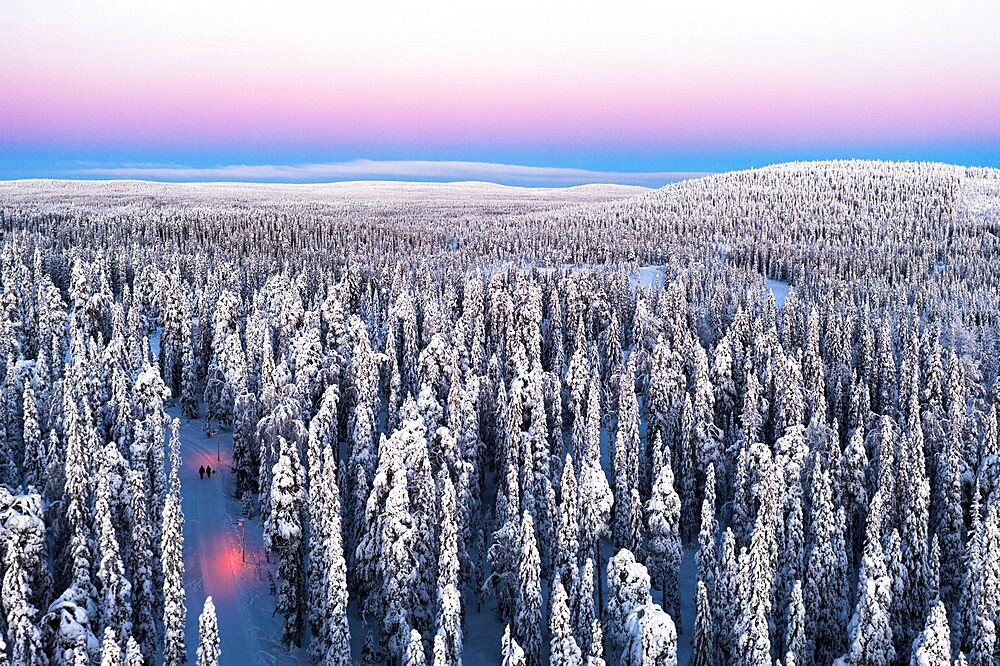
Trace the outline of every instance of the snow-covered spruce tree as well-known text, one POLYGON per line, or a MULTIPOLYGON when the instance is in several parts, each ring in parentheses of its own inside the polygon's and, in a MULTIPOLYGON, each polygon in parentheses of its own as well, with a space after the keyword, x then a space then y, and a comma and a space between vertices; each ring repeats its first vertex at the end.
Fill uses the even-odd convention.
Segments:
MULTIPOLYGON (((965 527, 964 518, 961 461, 961 440, 954 436, 949 441, 945 450, 937 455, 938 492, 935 504, 938 508, 938 518, 935 534, 944 557, 941 562, 940 577, 941 597, 948 608, 956 608, 960 596, 963 565, 960 555, 963 551, 962 533, 965 527)), ((928 599, 928 603, 933 603, 933 599, 928 599)))
POLYGON ((891 586, 890 613, 890 624, 897 656, 902 657, 909 647, 901 644, 901 638, 904 632, 903 625, 903 619, 905 615, 905 593, 907 578, 907 574, 902 555, 902 542, 898 530, 894 528, 888 535, 884 549, 891 586))
POLYGON ((804 578, 805 561, 803 517, 801 480, 797 479, 792 487, 784 489, 784 508, 779 512, 778 537, 780 545, 775 561, 774 601, 772 605, 775 611, 774 622, 776 626, 775 637, 779 637, 785 633, 783 610, 787 608, 790 602, 793 586, 804 578))
POLYGON ((599 616, 595 610, 595 591, 597 583, 596 574, 593 559, 588 557, 578 571, 578 576, 574 584, 569 588, 572 595, 570 602, 571 614, 576 637, 583 653, 591 649, 592 622, 599 616))
POLYGON ((397 417, 404 397, 403 379, 400 372, 398 344, 398 328, 390 315, 391 322, 386 333, 382 355, 386 358, 387 363, 386 374, 386 415, 385 424, 386 430, 395 430, 398 425, 397 417))
POLYGON ((232 413, 231 397, 240 394, 236 384, 240 382, 244 363, 243 350, 239 336, 239 320, 240 298, 228 289, 224 289, 216 302, 211 324, 211 356, 208 362, 208 373, 205 383, 205 393, 204 398, 206 410, 205 418, 209 421, 215 420, 224 425, 228 423, 232 413), (238 359, 239 367, 235 366, 238 359))
POLYGON ((119 644, 115 629, 111 627, 107 627, 104 632, 104 636, 101 648, 101 666, 122 666, 123 662, 123 658, 121 648, 119 644))
POLYGON ((848 627, 848 653, 835 662, 844 666, 852 666, 856 664, 871 664, 875 666, 888 666, 896 659, 889 613, 892 589, 881 544, 880 523, 881 497, 877 493, 872 502, 865 538, 865 548, 858 575, 857 602, 853 616, 848 627))
POLYGON ((0 488, 0 539, 2 539, 4 572, 0 592, 2 596, 9 655, 13 663, 28 666, 43 666, 47 663, 42 634, 37 621, 38 612, 32 601, 40 590, 36 588, 44 583, 42 576, 45 566, 45 529, 41 497, 37 494, 17 496, 12 494, 5 488, 0 488))
MULTIPOLYGON (((233 458, 232 467, 235 483, 236 493, 243 498, 244 508, 253 503, 249 501, 259 494, 259 446, 257 440, 257 425, 261 418, 259 401, 255 395, 249 392, 243 392, 235 399, 233 422, 233 458)), ((252 517, 251 513, 246 516, 252 517)))
POLYGON ((440 472, 442 492, 440 514, 441 533, 439 542, 437 586, 437 611, 435 645, 435 666, 458 666, 461 662, 463 638, 462 629, 462 606, 458 583, 459 573, 457 509, 456 505, 455 488, 445 469, 440 472), (437 639, 440 639, 440 658, 438 654, 437 639))
POLYGON ((134 439, 131 450, 133 464, 146 474, 149 516, 154 517, 154 561, 160 554, 159 539, 162 535, 162 528, 158 524, 164 510, 167 493, 167 472, 163 446, 164 430, 168 420, 163 404, 169 395, 158 372, 153 367, 144 364, 141 371, 135 381, 133 391, 134 439))
POLYGON ((807 653, 807 646, 805 632, 805 606, 803 601, 801 580, 796 580, 793 586, 786 611, 785 632, 783 643, 786 666, 792 666, 806 663, 807 653))
POLYGON ((131 547, 127 552, 126 569, 131 584, 132 618, 132 628, 133 636, 143 654, 152 655, 156 653, 157 632, 154 597, 153 552, 153 528, 149 518, 146 498, 147 490, 145 473, 133 469, 128 472, 127 481, 129 504, 131 547))
POLYGON ((580 648, 574 636, 573 627, 570 621, 570 613, 566 591, 561 581, 557 579, 553 587, 551 601, 551 609, 549 615, 550 645, 550 665, 555 666, 571 666, 581 663, 582 659, 580 648))
POLYGON ((691 542, 697 534, 699 525, 699 509, 696 498, 696 478, 694 439, 694 409, 690 394, 685 394, 678 421, 678 431, 676 432, 673 450, 677 468, 676 487, 680 500, 680 534, 685 544, 691 542))
POLYGON ((47 456, 39 425, 35 396, 31 383, 26 382, 23 393, 23 482, 26 488, 34 488, 38 491, 44 490, 47 473, 48 463, 47 456))
POLYGON ((614 449, 614 495, 616 500, 614 506, 614 525, 613 532, 616 545, 634 550, 638 547, 639 543, 631 543, 629 526, 631 510, 631 490, 638 487, 639 475, 639 452, 641 445, 639 434, 639 413, 635 390, 634 362, 629 362, 621 376, 619 386, 617 434, 614 449))
POLYGON ((434 601, 436 570, 436 525, 438 518, 436 489, 430 460, 426 428, 415 401, 408 395, 400 414, 400 425, 397 431, 406 469, 410 512, 413 522, 412 540, 410 548, 415 568, 416 581, 412 590, 414 597, 411 603, 411 625, 422 633, 432 631, 434 618, 434 601))
MULTIPOLYGON (((577 420, 583 418, 583 412, 587 398, 588 385, 591 377, 591 371, 587 355, 586 344, 586 334, 582 318, 578 318, 576 322, 576 334, 574 338, 574 350, 567 368, 564 383, 566 391, 567 403, 575 425, 577 420)), ((574 451, 575 457, 580 460, 581 451, 574 451)))
POLYGON ((580 541, 584 552, 593 553, 598 569, 602 568, 602 559, 599 548, 600 540, 608 534, 614 500, 606 475, 600 463, 600 404, 597 379, 591 382, 586 419, 586 448, 580 461, 579 483, 580 541))
MULTIPOLYGON (((180 397, 181 412, 186 419, 196 419, 199 415, 199 385, 198 362, 193 337, 193 324, 189 316, 185 316, 181 329, 182 361, 180 397)), ((186 312, 190 315, 190 306, 188 302, 186 312)))
POLYGON ((448 664, 448 659, 443 636, 439 633, 435 633, 432 649, 432 658, 431 662, 433 666, 436 666, 440 664, 448 664))
POLYGON ((866 484, 866 475, 868 471, 868 458, 864 443, 863 428, 854 428, 848 437, 847 447, 843 454, 844 461, 842 466, 843 498, 848 520, 848 534, 852 535, 851 552, 856 554, 863 548, 864 526, 865 518, 869 511, 866 484))
POLYGON ((696 488, 704 497, 704 483, 710 466, 718 468, 718 472, 725 473, 725 462, 723 456, 722 432, 715 424, 715 406, 714 389, 710 380, 707 354, 699 342, 695 341, 691 342, 692 371, 692 395, 693 419, 692 432, 693 465, 697 478, 696 488))
POLYGON ((444 425, 443 410, 451 380, 453 351, 445 335, 438 333, 431 336, 425 348, 420 352, 418 360, 418 373, 420 388, 417 399, 429 433, 436 432, 437 427, 444 425))
MULTIPOLYGON (((259 445, 258 462, 258 477, 261 523, 267 526, 272 508, 272 492, 274 469, 281 455, 281 437, 297 451, 305 447, 308 434, 303 418, 307 413, 302 397, 293 381, 289 368, 285 361, 281 361, 274 369, 274 385, 263 390, 261 399, 262 417, 257 425, 257 441, 259 445)), ((299 485, 304 497, 305 487, 304 477, 299 485)), ((300 463, 296 469, 302 472, 300 463)))
POLYGON ((717 662, 718 647, 715 641, 715 636, 712 609, 709 604, 707 588, 702 580, 697 581, 695 630, 692 646, 691 666, 714 666, 717 662))
POLYGON ((912 650, 911 666, 922 666, 934 664, 950 664, 951 650, 950 632, 945 609, 943 602, 939 601, 932 606, 927 618, 924 629, 917 637, 913 643, 912 650))
POLYGON ((206 407, 206 420, 209 424, 214 421, 226 428, 232 424, 234 401, 246 388, 246 365, 243 347, 238 333, 233 332, 224 338, 221 348, 215 351, 209 368, 203 400, 206 407))
POLYGON ((65 475, 64 495, 62 505, 66 512, 66 527, 69 538, 65 557, 71 589, 89 614, 95 615, 98 595, 92 576, 91 524, 87 517, 91 488, 87 462, 89 438, 82 423, 75 402, 67 395, 67 409, 65 475))
POLYGON ((335 458, 332 447, 328 442, 323 453, 323 471, 320 482, 326 493, 322 520, 324 524, 323 531, 326 542, 322 550, 325 558, 323 577, 324 589, 323 602, 325 614, 321 619, 319 630, 313 640, 322 648, 322 654, 315 647, 313 651, 322 663, 334 666, 345 666, 351 662, 350 630, 347 619, 348 590, 347 581, 347 572, 342 535, 341 508, 335 470, 335 458))
POLYGON ((305 477, 296 445, 279 434, 279 448, 278 459, 273 468, 270 492, 270 509, 264 528, 265 547, 278 555, 278 597, 275 610, 285 618, 282 639, 284 644, 300 646, 304 622, 304 600, 305 584, 303 566, 303 507, 305 500, 305 477))
MULTIPOLYGON (((385 563, 380 557, 383 530, 389 517, 386 511, 386 503, 393 486, 401 482, 405 489, 405 472, 402 462, 402 454, 396 437, 387 438, 382 434, 378 449, 379 456, 377 472, 373 476, 371 490, 368 496, 360 503, 364 508, 364 516, 355 520, 359 527, 358 542, 350 559, 353 566, 362 601, 367 607, 381 615, 384 611, 380 610, 381 596, 375 592, 380 580, 384 578, 382 571, 385 563)), ((407 495, 407 508, 409 503, 407 495)))
POLYGON ((893 352, 892 337, 888 322, 884 321, 877 331, 875 342, 875 371, 872 377, 875 383, 873 394, 872 411, 883 416, 891 416, 895 407, 896 387, 896 364, 893 352))
POLYGON ((145 663, 139 645, 132 636, 127 639, 125 652, 123 658, 124 666, 143 666, 145 663))
POLYGON ((595 618, 592 623, 591 630, 590 648, 584 662, 587 666, 607 666, 603 656, 603 634, 600 621, 595 618))
POLYGON ((519 582, 519 567, 522 542, 520 532, 522 519, 520 513, 520 490, 516 465, 507 462, 504 466, 506 482, 497 494, 496 506, 495 510, 497 523, 487 555, 491 574, 486 584, 497 599, 499 613, 501 620, 513 620, 517 601, 519 582))
POLYGON ((982 554, 985 537, 983 528, 984 518, 981 503, 981 487, 977 481, 972 494, 969 512, 970 516, 970 525, 968 531, 968 541, 964 554, 966 565, 962 581, 962 591, 956 625, 956 647, 967 653, 972 653, 971 646, 981 618, 982 612, 980 608, 982 590, 980 586, 983 570, 982 554))
POLYGON ((775 383, 774 437, 780 438, 795 430, 796 426, 802 426, 805 422, 805 410, 801 371, 801 367, 796 354, 787 354, 775 360, 777 365, 775 383))
POLYGON ((511 626, 507 624, 502 639, 501 648, 502 666, 526 666, 525 656, 524 652, 511 635, 511 626))
POLYGON ((419 391, 418 378, 418 359, 420 348, 419 332, 416 308, 414 307, 413 296, 408 289, 405 289, 396 305, 401 334, 400 343, 400 372, 403 382, 404 394, 415 394, 419 391))
POLYGON ((197 651, 197 666, 218 666, 219 659, 221 652, 219 635, 215 607, 210 595, 205 600, 202 612, 199 618, 199 645, 197 651))
POLYGON ((629 513, 626 535, 625 546, 634 551, 640 559, 645 559, 645 552, 644 548, 645 538, 644 512, 641 497, 638 488, 633 487, 630 492, 629 513))
POLYGON ((995 401, 989 412, 983 439, 980 458, 976 473, 977 478, 985 504, 989 504, 997 498, 997 490, 1000 486, 1000 434, 998 434, 998 411, 1000 411, 1000 401, 995 401))
POLYGON ((835 546, 839 525, 832 505, 829 475, 818 464, 814 469, 811 486, 812 519, 809 532, 805 590, 806 612, 806 634, 811 646, 816 650, 815 658, 822 663, 835 657, 843 642, 842 606, 847 600, 839 594, 839 587, 846 572, 841 570, 835 546))
MULTIPOLYGON (((353 399, 353 409, 348 409, 347 428, 349 451, 347 459, 349 486, 345 491, 346 515, 354 518, 347 521, 346 530, 349 535, 348 544, 355 543, 360 534, 361 519, 365 514, 365 503, 371 490, 370 485, 379 461, 375 447, 376 440, 375 435, 379 412, 379 365, 386 357, 373 350, 364 322, 356 315, 350 315, 347 326, 347 337, 351 345, 351 349, 346 370, 347 390, 343 401, 346 405, 353 399)), ((395 405, 386 410, 395 419, 395 405)))
POLYGON ((169 493, 164 507, 162 540, 161 544, 162 554, 164 600, 164 641, 163 656, 164 666, 179 666, 186 662, 186 653, 184 631, 186 621, 185 594, 183 586, 184 563, 183 558, 183 526, 184 518, 181 507, 179 488, 178 491, 169 493))
POLYGON ((322 620, 325 615, 325 591, 324 578, 328 563, 325 551, 326 537, 326 502, 331 489, 323 486, 321 480, 324 475, 324 451, 331 437, 335 437, 335 429, 331 435, 331 426, 336 427, 337 412, 336 408, 338 392, 337 386, 332 385, 326 389, 319 410, 310 422, 306 451, 308 536, 307 542, 308 558, 307 586, 308 602, 308 620, 314 636, 319 634, 322 620))
POLYGON ((740 550, 738 590, 745 600, 734 633, 734 650, 743 666, 762 666, 770 663, 771 643, 769 633, 769 621, 771 613, 771 593, 774 576, 773 568, 777 549, 776 526, 779 508, 777 497, 781 479, 781 471, 770 457, 769 450, 755 445, 759 459, 760 506, 754 526, 749 548, 740 550))
POLYGON ((119 454, 114 442, 109 442, 104 450, 103 459, 98 476, 97 498, 95 504, 98 539, 99 560, 97 574, 101 592, 102 624, 113 629, 119 642, 132 633, 131 583, 126 579, 123 564, 120 555, 117 533, 112 522, 110 488, 109 478, 113 464, 113 459, 119 454))
POLYGON ((903 599, 905 613, 901 619, 904 632, 902 636, 893 636, 897 640, 902 639, 907 642, 919 632, 927 609, 929 537, 929 511, 930 493, 929 482, 925 470, 922 437, 918 429, 908 434, 904 433, 899 442, 900 451, 899 468, 901 497, 900 508, 903 518, 900 533, 902 540, 902 559, 907 571, 905 582, 906 586, 903 599))
POLYGON ((932 605, 941 600, 941 552, 937 534, 934 534, 931 539, 931 544, 928 556, 927 568, 928 572, 926 596, 928 603, 932 605))
POLYGON ((626 644, 628 631, 627 624, 629 615, 637 608, 648 606, 652 603, 650 592, 650 579, 646 568, 634 560, 634 555, 629 551, 622 549, 609 560, 607 571, 608 598, 605 613, 608 638, 612 646, 612 654, 621 652, 626 644))
POLYGON ((78 593, 71 587, 50 604, 48 612, 42 621, 43 626, 53 628, 53 635, 46 637, 53 663, 57 666, 65 666, 74 662, 78 653, 82 653, 85 664, 99 660, 100 643, 90 628, 90 621, 86 611, 77 601, 78 593))
MULTIPOLYGON (((719 341, 712 353, 710 376, 711 383, 714 389, 714 396, 717 414, 721 415, 734 414, 738 403, 737 387, 735 379, 734 356, 734 348, 735 329, 729 328, 719 341)), ((728 432, 726 434, 731 436, 736 434, 728 432)))
POLYGON ((715 489, 715 466, 710 464, 705 477, 705 491, 701 509, 701 524, 698 539, 699 548, 697 557, 698 571, 698 580, 704 581, 710 599, 714 593, 717 570, 717 561, 716 544, 718 529, 718 522, 715 517, 715 504, 716 500, 715 489))
POLYGON ((657 472, 650 499, 646 508, 648 542, 646 547, 648 566, 653 579, 657 582, 661 591, 664 608, 680 621, 679 569, 683 554, 679 530, 681 501, 674 489, 672 468, 668 457, 657 472))
POLYGON ((536 544, 534 524, 529 512, 525 511, 522 516, 521 531, 521 552, 518 570, 520 580, 515 621, 515 630, 523 645, 527 666, 538 666, 541 662, 542 616, 541 613, 542 601, 540 579, 540 561, 536 544))
POLYGON ((617 311, 612 310, 610 320, 607 326, 601 334, 600 339, 601 360, 600 367, 600 374, 602 382, 605 386, 609 385, 617 368, 619 369, 623 351, 622 344, 621 327, 617 311))
MULTIPOLYGON (((459 524, 460 590, 470 582, 475 589, 480 587, 483 573, 474 563, 474 542, 481 529, 480 516, 482 505, 482 484, 485 476, 483 443, 480 434, 480 420, 478 408, 480 380, 469 376, 464 388, 459 385, 456 371, 454 384, 449 394, 449 402, 455 393, 456 409, 448 412, 455 422, 452 430, 457 438, 461 457, 460 470, 456 484, 456 496, 459 524)), ((551 506, 555 510, 554 497, 551 506)))
POLYGON ((553 577, 569 581, 575 577, 579 556, 579 541, 578 498, 575 469, 572 455, 569 455, 563 468, 562 479, 560 486, 559 514, 560 518, 556 539, 555 555, 553 559, 553 577))
POLYGON ((997 646, 997 631, 992 612, 1000 600, 1000 508, 994 502, 986 511, 986 519, 974 519, 969 547, 969 560, 964 599, 963 626, 966 635, 965 644, 968 650, 969 664, 975 666, 990 664, 997 646))
POLYGON ((714 612, 718 651, 721 660, 724 664, 734 652, 735 638, 734 633, 737 625, 739 606, 739 565, 736 553, 735 537, 731 528, 726 528, 721 541, 719 565, 719 575, 716 583, 714 612))
MULTIPOLYGON (((306 324, 304 328, 291 342, 291 353, 294 369, 294 381, 309 413, 313 413, 324 390, 325 376, 324 362, 320 337, 318 312, 311 311, 306 314, 306 324)), ((334 370, 339 375, 339 364, 334 370)), ((332 379, 337 380, 335 375, 332 379)))
POLYGON ((158 363, 161 369, 165 384, 173 396, 179 396, 181 392, 183 367, 183 328, 186 322, 190 322, 190 314, 186 306, 187 298, 184 292, 185 287, 178 274, 174 272, 165 286, 163 297, 162 325, 158 363))
POLYGON ((650 602, 645 606, 636 608, 627 618, 627 642, 621 660, 622 666, 677 666, 677 634, 675 625, 670 616, 657 605, 650 602))
POLYGON ((426 666, 426 655, 421 635, 415 628, 409 631, 409 640, 402 661, 402 666, 426 666))
MULTIPOLYGON (((559 519, 555 491, 553 483, 552 458, 549 439, 548 416, 545 407, 544 379, 540 364, 536 362, 530 375, 528 404, 531 408, 531 418, 528 430, 525 436, 525 455, 530 457, 532 496, 540 554, 543 572, 551 571, 554 547, 557 540, 556 533, 559 528, 559 519)), ((526 503, 523 508, 531 508, 526 503)))
POLYGON ((826 405, 824 368, 820 350, 819 315, 817 308, 812 306, 809 311, 802 364, 802 375, 805 403, 805 422, 810 422, 814 417, 821 421, 826 421, 826 405))
MULTIPOLYGON (((384 635, 388 637, 390 653, 401 655, 409 641, 410 609, 416 581, 415 564, 412 550, 414 522, 409 509, 410 504, 405 472, 398 456, 401 452, 391 456, 388 469, 376 476, 372 491, 373 497, 385 483, 388 493, 384 502, 384 517, 380 522, 370 521, 376 525, 380 525, 377 535, 377 561, 380 568, 381 588, 380 602, 384 609, 384 635), (379 479, 381 474, 386 474, 386 480, 379 479)), ((370 510, 374 502, 371 497, 369 503, 370 510)))

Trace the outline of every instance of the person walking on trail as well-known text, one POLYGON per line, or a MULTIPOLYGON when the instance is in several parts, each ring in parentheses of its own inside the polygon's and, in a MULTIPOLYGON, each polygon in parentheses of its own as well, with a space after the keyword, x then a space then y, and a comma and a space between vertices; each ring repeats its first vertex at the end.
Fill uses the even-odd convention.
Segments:
POLYGON ((201 479, 204 479, 205 473, 205 467, 203 464, 199 469, 199 475, 201 479))
POLYGON ((212 469, 209 465, 206 469, 206 472, 209 479, 211 478, 212 474, 212 469))

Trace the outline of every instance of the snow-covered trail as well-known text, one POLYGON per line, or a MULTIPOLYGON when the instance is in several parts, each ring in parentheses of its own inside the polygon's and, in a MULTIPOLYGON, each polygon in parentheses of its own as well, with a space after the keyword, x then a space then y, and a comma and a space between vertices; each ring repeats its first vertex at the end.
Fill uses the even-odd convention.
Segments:
POLYGON ((185 583, 187 609, 186 640, 189 663, 195 663, 199 636, 198 621, 206 596, 212 595, 217 615, 221 649, 220 665, 259 666, 306 663, 301 650, 288 651, 280 642, 280 618, 273 616, 274 600, 269 591, 268 576, 273 574, 273 565, 266 562, 259 519, 244 520, 245 538, 245 562, 241 548, 240 505, 233 497, 234 481, 230 469, 232 454, 232 438, 230 433, 218 433, 209 437, 204 430, 204 420, 186 421, 181 419, 182 469, 181 473, 182 505, 185 517, 184 534, 185 583), (198 470, 200 465, 212 466, 212 478, 199 478, 198 470))

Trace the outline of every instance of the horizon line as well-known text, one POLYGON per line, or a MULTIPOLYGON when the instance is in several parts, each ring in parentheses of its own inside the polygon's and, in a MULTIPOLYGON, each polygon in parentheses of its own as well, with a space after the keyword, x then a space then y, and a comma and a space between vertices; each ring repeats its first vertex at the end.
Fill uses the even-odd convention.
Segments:
POLYGON ((645 172, 595 170, 571 167, 534 166, 492 162, 447 160, 386 160, 356 159, 348 161, 288 164, 236 164, 202 167, 174 164, 127 164, 115 166, 88 166, 61 172, 78 180, 143 180, 153 182, 311 184, 366 181, 383 182, 427 182, 431 183, 484 182, 500 185, 530 187, 565 187, 602 184, 633 185, 645 187, 659 187, 676 181, 702 177, 715 172, 707 171, 667 171, 645 172))

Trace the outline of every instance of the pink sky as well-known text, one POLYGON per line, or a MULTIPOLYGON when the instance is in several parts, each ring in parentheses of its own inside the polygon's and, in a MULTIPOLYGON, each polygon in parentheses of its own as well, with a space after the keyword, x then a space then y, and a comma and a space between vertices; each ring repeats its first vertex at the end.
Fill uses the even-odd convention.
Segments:
POLYGON ((457 158, 488 161, 523 150, 537 157, 582 150, 627 161, 630 152, 673 154, 724 151, 796 152, 816 147, 845 149, 958 144, 995 150, 1000 143, 1000 12, 997 3, 865 2, 851 0, 816 9, 800 2, 651 3, 632 0, 616 3, 514 1, 496 4, 382 1, 356 6, 317 1, 284 3, 220 0, 147 3, 101 0, 86 3, 38 0, 8 6, 0 69, 0 147, 74 146, 82 162, 90 149, 105 162, 108 148, 142 152, 146 162, 167 163, 173 152, 203 145, 245 163, 249 146, 286 147, 289 164, 307 147, 312 158, 327 148, 339 159, 442 150, 457 158))

